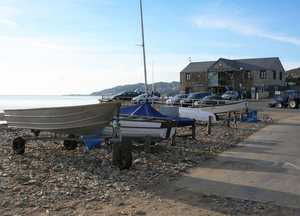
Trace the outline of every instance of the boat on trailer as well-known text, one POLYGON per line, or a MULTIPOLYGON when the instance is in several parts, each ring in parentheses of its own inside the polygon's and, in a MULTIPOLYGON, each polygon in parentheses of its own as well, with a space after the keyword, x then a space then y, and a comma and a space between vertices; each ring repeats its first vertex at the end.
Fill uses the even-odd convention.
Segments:
POLYGON ((239 101, 216 101, 216 103, 208 105, 209 104, 200 104, 196 106, 185 107, 177 106, 171 106, 163 105, 160 107, 160 111, 164 114, 168 115, 171 114, 180 117, 193 119, 197 121, 209 121, 209 119, 214 122, 216 121, 216 115, 224 113, 235 112, 241 112, 246 111, 248 106, 248 102, 245 100, 241 100, 239 101))
MULTIPOLYGON (((205 104, 200 104, 194 107, 195 108, 199 109, 202 111, 203 111, 216 114, 232 112, 244 111, 247 109, 248 105, 248 104, 247 100, 232 101, 228 100, 219 100, 214 102, 216 102, 216 103, 211 105, 205 104)), ((182 108, 184 108, 183 106, 182 108)))
MULTIPOLYGON (((194 126, 194 121, 190 119, 186 118, 171 117, 162 114, 152 107, 150 103, 146 102, 147 103, 142 104, 123 107, 120 108, 120 115, 119 119, 120 125, 120 129, 122 137, 137 138, 144 138, 161 139, 165 139, 174 138, 176 131, 176 127, 194 126)), ((104 129, 104 133, 111 133, 111 127, 107 127, 104 129)))
POLYGON ((132 163, 132 155, 130 143, 125 143, 121 140, 118 119, 114 119, 114 116, 118 116, 120 105, 118 102, 112 102, 110 103, 106 103, 89 105, 60 107, 54 107, 30 109, 24 109, 4 110, 4 117, 7 123, 8 127, 13 128, 29 129, 33 132, 34 136, 29 135, 16 137, 12 143, 12 147, 15 154, 24 154, 26 141, 32 140, 55 141, 53 140, 63 141, 64 149, 71 150, 76 148, 79 143, 84 143, 86 148, 87 147, 96 142, 100 144, 103 138, 110 141, 113 151, 113 164, 118 166, 121 169, 128 169, 132 163), (103 130, 113 121, 111 133, 104 135, 103 130))
POLYGON ((101 134, 104 127, 108 125, 116 114, 120 106, 121 105, 115 102, 113 103, 108 103, 88 105, 75 106, 55 107, 41 108, 29 109, 16 109, 4 110, 4 119, 6 120, 8 127, 14 128, 18 128, 29 129, 37 131, 46 131, 61 134, 84 135, 88 135, 101 134))

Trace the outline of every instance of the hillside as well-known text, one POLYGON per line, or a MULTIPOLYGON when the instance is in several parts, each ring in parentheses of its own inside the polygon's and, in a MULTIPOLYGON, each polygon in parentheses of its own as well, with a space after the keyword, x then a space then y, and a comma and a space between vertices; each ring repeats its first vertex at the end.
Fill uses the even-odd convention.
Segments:
MULTIPOLYGON (((136 91, 134 90, 140 91, 144 91, 144 84, 142 83, 138 83, 136 84, 132 84, 119 86, 113 87, 115 88, 106 89, 92 93, 91 95, 96 96, 109 96, 113 95, 126 91, 136 91)), ((168 96, 177 94, 179 92, 180 84, 179 82, 174 82, 176 81, 168 83, 169 82, 160 82, 154 83, 154 90, 159 92, 163 95, 164 95, 168 96)), ((149 84, 149 89, 152 89, 152 85, 150 86, 149 84)))

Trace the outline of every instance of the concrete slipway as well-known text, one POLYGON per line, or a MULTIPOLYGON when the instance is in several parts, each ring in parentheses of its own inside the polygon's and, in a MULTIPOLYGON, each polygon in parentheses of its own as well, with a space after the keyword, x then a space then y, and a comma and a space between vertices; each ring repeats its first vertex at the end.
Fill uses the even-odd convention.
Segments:
POLYGON ((205 163, 200 167, 192 170, 185 176, 175 183, 175 187, 181 190, 186 190, 195 193, 202 193, 242 199, 266 202, 271 202, 281 206, 300 208, 300 112, 295 112, 287 118, 266 127, 252 136, 235 148, 222 154, 218 157, 205 163))

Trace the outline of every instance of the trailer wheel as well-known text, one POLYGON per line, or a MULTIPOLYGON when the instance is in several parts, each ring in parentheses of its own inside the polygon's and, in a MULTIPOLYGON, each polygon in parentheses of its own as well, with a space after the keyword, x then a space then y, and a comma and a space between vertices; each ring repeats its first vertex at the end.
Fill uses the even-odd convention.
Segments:
POLYGON ((298 104, 296 100, 289 100, 288 104, 289 108, 294 109, 296 109, 298 106, 298 104))
POLYGON ((129 169, 132 165, 132 150, 131 141, 129 140, 122 140, 122 142, 113 143, 113 164, 119 167, 120 170, 129 169))
MULTIPOLYGON (((68 150, 75 150, 77 148, 78 144, 78 142, 74 140, 64 140, 64 143, 63 144, 65 149, 68 150)), ((72 139, 76 137, 74 135, 70 135, 69 134, 68 138, 72 139)))
POLYGON ((275 107, 278 108, 283 108, 283 107, 282 103, 279 102, 275 104, 275 107))
POLYGON ((14 139, 13 142, 12 148, 14 153, 17 154, 24 154, 25 150, 25 146, 26 142, 22 137, 18 137, 14 139))
POLYGON ((40 130, 38 130, 32 129, 31 131, 37 138, 39 136, 40 132, 40 130))

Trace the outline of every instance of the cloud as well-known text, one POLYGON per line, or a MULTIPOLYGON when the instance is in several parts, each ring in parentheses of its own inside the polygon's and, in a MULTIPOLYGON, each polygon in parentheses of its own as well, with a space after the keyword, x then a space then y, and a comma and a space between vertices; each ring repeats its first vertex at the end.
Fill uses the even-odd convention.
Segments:
POLYGON ((259 37, 269 39, 276 41, 287 43, 295 45, 300 46, 300 37, 296 37, 287 35, 282 35, 272 32, 270 32, 246 20, 224 16, 215 15, 211 14, 204 14, 206 15, 198 16, 193 18, 193 23, 199 28, 204 28, 215 29, 226 30, 238 33, 242 35, 259 37))
POLYGON ((4 25, 10 27, 15 27, 17 25, 16 20, 17 15, 19 14, 19 10, 16 9, 16 8, 8 6, 1 6, 0 4, 0 25, 4 25))
POLYGON ((300 66, 300 61, 287 61, 283 60, 282 63, 286 71, 292 69, 299 68, 300 66))
MULTIPOLYGON (((5 82, 1 82, 0 94, 53 94, 88 93, 122 84, 144 82, 143 71, 142 56, 140 47, 133 46, 131 50, 122 51, 119 47, 115 48, 110 45, 106 47, 98 44, 91 44, 85 45, 84 41, 61 40, 52 38, 14 37, 8 37, 0 36, 0 56, 1 80, 5 82), (116 52, 111 52, 111 50, 120 50, 116 52)), ((168 81, 179 80, 179 72, 185 67, 188 62, 188 54, 149 53, 147 56, 148 64, 148 76, 150 83, 152 80, 152 60, 154 60, 154 73, 155 81, 168 81)), ((199 56, 199 59, 205 59, 205 56, 199 56)))
POLYGON ((13 20, 0 18, 0 24, 3 24, 7 26, 14 27, 18 24, 13 20))

